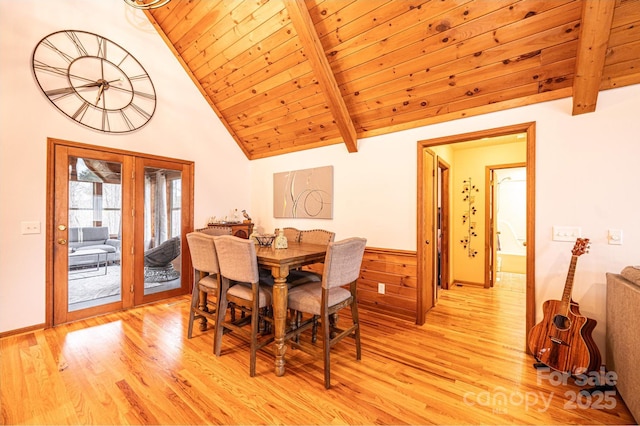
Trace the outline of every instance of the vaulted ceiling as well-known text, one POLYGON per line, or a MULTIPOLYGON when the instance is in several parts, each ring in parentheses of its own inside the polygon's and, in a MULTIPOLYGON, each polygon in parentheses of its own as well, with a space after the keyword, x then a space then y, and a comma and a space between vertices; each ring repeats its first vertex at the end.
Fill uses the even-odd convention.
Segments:
POLYGON ((174 0, 161 8, 145 12, 247 157, 254 159, 344 142, 348 152, 356 152, 360 138, 561 98, 573 97, 573 115, 595 111, 598 91, 640 83, 640 0, 213 0, 174 0))

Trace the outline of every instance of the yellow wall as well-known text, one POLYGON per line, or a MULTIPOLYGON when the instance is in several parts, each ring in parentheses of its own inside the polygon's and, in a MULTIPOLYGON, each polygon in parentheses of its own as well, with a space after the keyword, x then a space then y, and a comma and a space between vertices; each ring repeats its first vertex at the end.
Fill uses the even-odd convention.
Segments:
POLYGON ((485 200, 487 196, 487 189, 485 185, 487 166, 494 166, 522 162, 526 162, 526 142, 521 142, 484 147, 470 147, 454 148, 452 171, 452 198, 451 202, 452 210, 451 227, 452 231, 451 256, 452 282, 460 282, 484 284, 485 250, 485 200), (478 253, 473 257, 469 257, 468 252, 460 242, 468 233, 467 223, 463 223, 463 214, 469 210, 468 203, 463 201, 463 181, 470 180, 479 191, 470 193, 475 199, 474 205, 476 209, 475 215, 470 215, 470 221, 475 222, 475 231, 478 236, 470 238, 471 246, 478 253))

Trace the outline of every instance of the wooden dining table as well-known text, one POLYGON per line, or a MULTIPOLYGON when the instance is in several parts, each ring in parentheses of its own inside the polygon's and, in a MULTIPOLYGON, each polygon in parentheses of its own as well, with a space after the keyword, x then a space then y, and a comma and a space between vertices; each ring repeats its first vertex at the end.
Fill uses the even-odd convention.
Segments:
POLYGON ((275 365, 275 372, 277 376, 282 376, 285 371, 285 362, 287 321, 288 289, 286 281, 290 270, 298 268, 302 266, 320 262, 324 262, 327 246, 300 242, 289 242, 287 249, 277 249, 273 247, 264 247, 256 246, 256 252, 259 266, 270 269, 274 279, 273 294, 274 337, 275 365))

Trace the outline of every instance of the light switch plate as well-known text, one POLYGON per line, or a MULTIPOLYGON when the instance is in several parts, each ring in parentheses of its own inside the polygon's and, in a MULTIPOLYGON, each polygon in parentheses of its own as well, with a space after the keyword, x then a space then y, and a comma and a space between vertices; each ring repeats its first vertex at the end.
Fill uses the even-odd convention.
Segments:
POLYGON ((21 233, 24 234, 39 234, 41 231, 40 222, 36 221, 25 221, 21 222, 21 233))
POLYGON ((622 245, 623 237, 623 233, 621 229, 609 229, 608 232, 608 244, 611 245, 622 245))
POLYGON ((560 241, 575 242, 577 238, 581 238, 581 228, 573 226, 553 226, 553 241, 560 241))

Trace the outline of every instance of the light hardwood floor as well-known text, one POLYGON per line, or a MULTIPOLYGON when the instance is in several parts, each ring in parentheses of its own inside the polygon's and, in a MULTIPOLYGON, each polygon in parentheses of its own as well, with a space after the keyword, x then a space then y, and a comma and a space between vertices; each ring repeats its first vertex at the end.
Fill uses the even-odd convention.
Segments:
POLYGON ((248 346, 230 335, 224 336, 222 357, 212 356, 212 335, 198 333, 190 341, 186 337, 189 297, 182 297, 136 309, 48 329, 0 339, 1 419, 2 424, 208 424, 631 424, 634 420, 616 393, 582 398, 575 383, 560 384, 559 377, 534 370, 532 357, 524 353, 524 295, 520 288, 503 280, 490 290, 465 286, 441 292, 439 304, 428 315, 426 325, 418 326, 361 309, 363 359, 357 363, 353 344, 348 338, 336 347, 332 356, 332 389, 323 389, 322 361, 289 349, 286 376, 275 378, 271 351, 260 351, 255 378, 248 377, 248 346))

